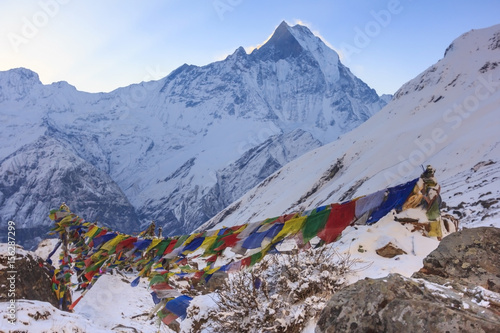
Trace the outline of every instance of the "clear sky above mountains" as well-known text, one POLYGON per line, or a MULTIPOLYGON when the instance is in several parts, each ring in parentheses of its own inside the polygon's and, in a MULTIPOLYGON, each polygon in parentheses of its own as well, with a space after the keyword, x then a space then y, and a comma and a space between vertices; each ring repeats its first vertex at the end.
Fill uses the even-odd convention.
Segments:
POLYGON ((0 3, 0 71, 22 66, 36 71, 44 84, 64 80, 82 90, 91 92, 108 91, 134 83, 162 78, 184 63, 202 66, 214 61, 223 59, 242 45, 249 52, 263 42, 283 20, 292 25, 299 23, 307 26, 340 54, 342 62, 380 94, 393 93, 403 84, 440 59, 448 45, 462 33, 500 23, 500 3, 496 0, 458 1, 404 0, 372 0, 336 1, 318 0, 306 1, 218 0, 170 1, 162 0, 136 1, 128 0, 86 1, 64 0, 5 0, 0 3))

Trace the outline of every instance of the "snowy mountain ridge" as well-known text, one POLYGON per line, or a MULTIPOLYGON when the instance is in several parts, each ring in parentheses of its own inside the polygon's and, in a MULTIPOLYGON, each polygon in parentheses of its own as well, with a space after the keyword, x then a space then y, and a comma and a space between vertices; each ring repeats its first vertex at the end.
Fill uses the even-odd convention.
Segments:
POLYGON ((242 194, 290 160, 311 149, 335 139, 340 135, 354 128, 376 113, 386 102, 341 64, 337 54, 306 28, 299 25, 291 27, 283 21, 269 41, 248 55, 242 47, 224 60, 204 66, 183 65, 163 79, 135 84, 107 93, 92 94, 78 91, 65 82, 42 85, 37 74, 25 69, 16 69, 0 73, 0 117, 3 127, 0 137, 0 168, 11 173, 0 180, 0 223, 15 219, 21 229, 47 224, 46 213, 64 201, 75 211, 89 211, 87 202, 95 202, 90 192, 82 191, 60 178, 40 179, 45 173, 59 175, 55 164, 32 164, 32 160, 43 161, 32 154, 49 154, 52 160, 65 159, 74 152, 96 170, 83 169, 79 176, 83 179, 98 174, 107 175, 105 188, 120 188, 111 197, 120 199, 107 202, 103 193, 98 195, 103 205, 93 205, 88 220, 98 219, 109 226, 120 230, 123 207, 114 202, 127 203, 126 211, 135 210, 135 223, 126 223, 126 232, 135 231, 153 220, 169 234, 180 234, 190 231, 237 198, 231 188, 238 187, 237 193, 242 194), (247 162, 256 158, 240 177, 237 184, 230 184, 222 179, 230 165, 242 165, 241 157, 247 162), (44 152, 31 151, 32 157, 27 156, 27 146, 44 138, 53 138, 45 142, 44 152), (32 193, 36 188, 29 185, 41 182, 55 193, 45 200, 41 199, 46 192, 32 193), (268 139, 275 140, 273 156, 262 153, 264 147, 269 145, 268 139), (24 177, 22 169, 34 170, 29 177, 24 177), (74 189, 70 195, 61 192, 62 187, 74 189), (68 147, 69 153, 57 147, 68 147), (104 216, 118 217, 110 220, 104 216))

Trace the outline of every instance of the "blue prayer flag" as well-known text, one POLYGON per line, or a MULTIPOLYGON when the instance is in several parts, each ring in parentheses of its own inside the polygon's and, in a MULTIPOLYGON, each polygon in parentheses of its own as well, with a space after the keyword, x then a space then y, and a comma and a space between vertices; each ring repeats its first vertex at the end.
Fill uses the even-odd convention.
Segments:
POLYGON ((97 247, 105 243, 110 240, 115 238, 118 235, 115 233, 107 233, 107 234, 97 237, 93 240, 94 247, 97 247))
POLYGON ((140 276, 139 276, 131 282, 131 285, 132 287, 136 287, 139 283, 140 279, 140 276))
POLYGON ((143 239, 145 240, 140 240, 136 241, 133 245, 139 250, 141 250, 145 249, 151 244, 152 240, 150 239, 143 239))
POLYGON ((191 297, 184 295, 182 295, 168 302, 167 303, 165 307, 167 310, 176 315, 182 319, 186 319, 185 318, 187 314, 187 309, 192 299, 191 297))
POLYGON ((404 203, 410 194, 418 180, 418 178, 408 182, 388 189, 388 195, 386 199, 379 207, 375 208, 371 215, 368 219, 366 223, 371 224, 375 223, 387 214, 393 209, 401 209, 404 203))
POLYGON ((159 298, 158 297, 156 293, 157 292, 152 291, 154 292, 151 292, 151 293, 153 300, 154 304, 156 304, 160 303, 161 299, 159 298))

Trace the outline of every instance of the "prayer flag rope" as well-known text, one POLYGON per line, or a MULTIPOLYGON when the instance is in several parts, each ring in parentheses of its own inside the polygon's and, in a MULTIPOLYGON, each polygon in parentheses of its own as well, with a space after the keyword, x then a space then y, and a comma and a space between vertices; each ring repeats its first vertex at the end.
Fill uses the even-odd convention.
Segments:
POLYGON ((137 236, 127 235, 85 221, 74 213, 64 204, 59 209, 51 211, 49 216, 55 223, 52 233, 59 235, 63 245, 59 268, 54 272, 53 289, 61 303, 71 310, 102 275, 112 269, 134 269, 139 275, 130 285, 136 286, 142 276, 148 278, 156 314, 167 325, 177 318, 184 319, 191 298, 175 290, 169 283, 170 278, 181 278, 196 283, 203 279, 207 282, 216 271, 232 272, 254 265, 266 255, 277 251, 276 246, 285 241, 293 240, 299 249, 308 247, 312 238, 319 237, 319 245, 327 244, 335 241, 346 227, 353 223, 373 224, 394 209, 399 210, 427 205, 433 216, 436 215, 434 203, 430 203, 426 194, 427 188, 421 177, 409 182, 343 203, 336 203, 320 207, 304 212, 269 218, 263 221, 192 234, 165 238, 147 237, 144 232, 137 236), (70 278, 75 273, 78 279, 78 286, 84 290, 82 296, 71 304, 67 304, 69 298, 70 278))

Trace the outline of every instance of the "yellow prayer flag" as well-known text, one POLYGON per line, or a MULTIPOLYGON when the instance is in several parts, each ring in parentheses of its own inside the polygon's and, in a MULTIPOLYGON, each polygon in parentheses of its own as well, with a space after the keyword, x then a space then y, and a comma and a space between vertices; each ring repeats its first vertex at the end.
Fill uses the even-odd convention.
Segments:
POLYGON ((103 252, 104 251, 100 249, 100 250, 95 253, 91 256, 93 262, 97 262, 100 258, 103 252))
POLYGON ((273 243, 277 242, 286 237, 297 233, 301 230, 307 217, 308 216, 301 216, 303 217, 299 217, 291 219, 285 222, 283 227, 281 231, 276 235, 272 241, 272 243, 273 243))
POLYGON ((110 240, 103 245, 101 247, 102 250, 110 251, 120 242, 124 239, 128 237, 129 236, 123 235, 117 235, 116 237, 110 240))
POLYGON ((211 269, 207 270, 206 273, 210 275, 214 273, 220 269, 221 268, 219 265, 218 267, 211 269))
POLYGON ((86 237, 91 238, 95 237, 95 235, 101 231, 101 230, 103 230, 95 225, 90 228, 88 232, 83 235, 86 237))
POLYGON ((216 240, 218 236, 216 232, 214 235, 210 236, 205 238, 203 242, 200 246, 200 248, 206 249, 210 247, 216 240))
POLYGON ((238 229, 234 232, 234 234, 238 234, 242 232, 248 225, 249 224, 245 224, 243 225, 238 229))
POLYGON ((73 217, 72 215, 67 215, 67 216, 62 219, 62 220, 58 222, 59 225, 63 225, 69 222, 72 222, 70 221, 74 218, 73 217))
POLYGON ((439 220, 437 221, 433 221, 429 222, 430 226, 430 231, 429 229, 428 235, 431 237, 438 237, 438 238, 442 237, 441 224, 439 220))
POLYGON ((149 252, 152 249, 158 245, 162 240, 161 238, 156 238, 154 239, 153 239, 151 243, 148 247, 144 252, 145 253, 149 252))

